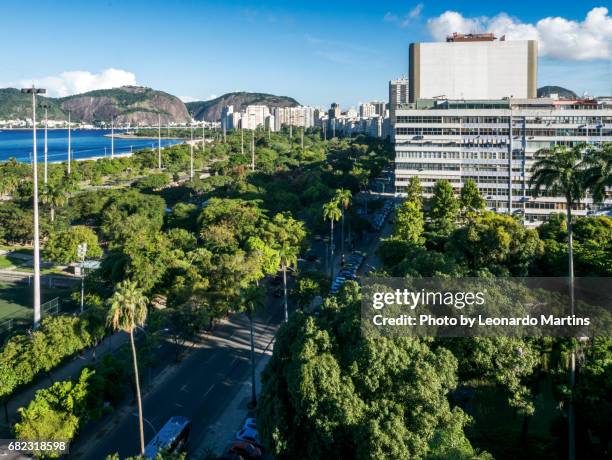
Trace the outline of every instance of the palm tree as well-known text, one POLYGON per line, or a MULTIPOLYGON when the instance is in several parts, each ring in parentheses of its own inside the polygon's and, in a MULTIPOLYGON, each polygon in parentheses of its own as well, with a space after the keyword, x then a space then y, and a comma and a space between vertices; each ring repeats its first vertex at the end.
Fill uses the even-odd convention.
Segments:
POLYGON ((283 273, 284 302, 285 323, 288 321, 288 311, 287 288, 287 283, 286 272, 288 268, 297 267, 298 248, 285 242, 284 242, 278 250, 278 254, 280 259, 280 267, 283 273))
MULTIPOLYGON (((532 169, 532 176, 530 180, 530 188, 532 188, 534 197, 539 196, 543 190, 554 196, 563 196, 566 201, 567 233, 568 237, 568 267, 570 286, 570 314, 574 314, 574 275, 572 221, 572 208, 584 195, 584 171, 583 152, 585 148, 582 144, 569 149, 565 146, 557 146, 549 150, 542 150, 536 153, 536 157, 532 169)), ((575 420, 574 407, 570 397, 568 412, 569 438, 569 459, 575 459, 575 420)), ((575 381, 575 367, 576 357, 575 350, 572 346, 570 365, 570 386, 573 391, 575 381)))
POLYGON ((330 268, 331 278, 333 278, 333 264, 334 246, 333 241, 334 221, 338 221, 341 217, 341 212, 338 201, 336 199, 332 199, 331 201, 323 205, 323 216, 324 220, 329 220, 331 225, 330 236, 330 268))
POLYGON ((138 410, 141 455, 144 455, 145 445, 144 441, 143 418, 136 350, 134 339, 134 332, 135 328, 144 325, 147 315, 147 299, 142 292, 133 281, 126 280, 119 284, 113 295, 108 301, 110 308, 107 319, 108 324, 115 330, 122 330, 129 333, 132 353, 138 410))
POLYGON ((253 316, 257 310, 262 309, 265 305, 264 293, 258 284, 252 284, 241 290, 241 302, 249 319, 250 327, 251 366, 252 392, 251 406, 255 408, 257 404, 256 393, 255 364, 254 328, 253 327, 253 316))
POLYGON ((606 188, 612 187, 612 143, 606 143, 601 148, 590 150, 585 157, 585 163, 586 169, 584 175, 585 186, 591 193, 595 202, 602 202, 606 196, 606 188))
POLYGON ((43 190, 41 198, 42 202, 49 205, 50 211, 50 219, 53 223, 55 216, 55 211, 56 209, 65 205, 68 199, 68 192, 67 188, 64 183, 60 181, 53 184, 48 184, 43 190))
POLYGON ((337 189, 334 198, 341 206, 341 213, 342 211, 341 220, 341 254, 344 254, 344 240, 345 242, 344 230, 345 212, 348 208, 351 201, 352 195, 350 190, 341 188, 342 189, 337 189))

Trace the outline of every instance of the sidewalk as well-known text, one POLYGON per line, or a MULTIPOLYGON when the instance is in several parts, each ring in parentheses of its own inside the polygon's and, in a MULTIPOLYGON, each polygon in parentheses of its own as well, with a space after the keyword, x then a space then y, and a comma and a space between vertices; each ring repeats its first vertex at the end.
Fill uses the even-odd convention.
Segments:
MULTIPOLYGON (((77 355, 60 367, 50 372, 51 378, 56 382, 71 379, 79 376, 83 368, 93 364, 98 361, 105 355, 116 350, 124 344, 128 342, 128 334, 120 331, 108 336, 95 347, 90 348, 83 352, 82 355, 77 355)), ((10 437, 10 428, 17 420, 17 409, 20 407, 25 407, 35 396, 36 391, 44 388, 48 388, 52 383, 42 373, 36 383, 26 387, 11 397, 8 404, 9 422, 8 427, 3 417, 0 426, 0 435, 4 435, 4 437, 10 437)))
MULTIPOLYGON (((193 448, 188 458, 199 459, 204 458, 208 454, 213 454, 218 456, 222 456, 224 452, 234 439, 236 432, 242 427, 242 423, 249 414, 248 404, 251 399, 251 379, 249 378, 243 382, 240 389, 234 398, 214 424, 210 425, 201 443, 193 448)), ((274 337, 273 337, 260 357, 255 370, 256 388, 258 399, 261 392, 261 376, 273 353, 274 337)))

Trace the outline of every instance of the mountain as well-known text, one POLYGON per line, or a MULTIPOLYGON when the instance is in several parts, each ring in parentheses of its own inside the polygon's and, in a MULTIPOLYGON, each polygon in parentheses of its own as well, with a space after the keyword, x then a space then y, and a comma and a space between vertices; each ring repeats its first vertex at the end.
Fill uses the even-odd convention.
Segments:
POLYGON ((266 105, 271 109, 275 107, 294 107, 300 105, 295 99, 285 96, 278 96, 264 93, 232 92, 208 101, 204 101, 190 102, 186 104, 188 110, 192 117, 197 120, 216 121, 220 119, 222 108, 227 105, 234 105, 234 111, 240 111, 249 105, 266 105))
POLYGON ((92 91, 59 99, 62 109, 66 112, 71 110, 71 115, 76 120, 87 122, 100 121, 110 121, 114 115, 117 124, 145 124, 152 125, 157 124, 159 114, 163 123, 169 122, 186 123, 191 120, 185 104, 177 97, 161 91, 154 90, 150 88, 135 86, 124 86, 119 88, 92 91))
MULTIPOLYGON (((20 89, 11 88, 0 89, 0 119, 24 119, 32 117, 32 94, 21 93, 20 89)), ((37 96, 37 101, 39 105, 48 104, 48 118, 55 120, 65 119, 65 115, 61 108, 59 102, 55 99, 41 96, 37 96)), ((37 107, 37 117, 41 119, 44 117, 44 109, 37 107)))
MULTIPOLYGON (((55 120, 67 120, 69 110, 73 121, 90 123, 100 121, 110 122, 114 115, 116 124, 141 124, 156 125, 160 114, 162 123, 172 122, 177 123, 188 123, 191 118, 184 103, 177 97, 161 91, 154 90, 150 88, 134 86, 126 86, 118 88, 97 90, 61 98, 54 98, 38 97, 39 104, 45 103, 49 105, 49 118, 55 120)), ((31 118, 31 95, 25 94, 14 88, 0 89, 0 119, 20 119, 31 118)), ((43 114, 42 110, 37 109, 37 118, 42 119, 43 114)))
POLYGON ((544 86, 537 89, 537 97, 550 97, 551 94, 557 94, 560 99, 576 99, 577 95, 572 91, 562 87, 556 86, 544 86))

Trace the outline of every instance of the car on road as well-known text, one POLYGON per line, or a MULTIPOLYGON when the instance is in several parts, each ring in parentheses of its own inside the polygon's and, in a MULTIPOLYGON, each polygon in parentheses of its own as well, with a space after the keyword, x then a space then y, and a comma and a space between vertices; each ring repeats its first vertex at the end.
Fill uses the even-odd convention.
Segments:
POLYGON ((262 458, 262 453, 261 449, 252 444, 248 442, 240 441, 235 441, 229 449, 229 453, 237 454, 246 459, 252 460, 256 460, 262 458))
POLYGON ((243 426, 243 428, 247 428, 255 430, 257 430, 257 420, 254 418, 247 418, 244 423, 243 426))
POLYGON ((254 445, 259 448, 262 447, 259 435, 257 430, 249 428, 244 428, 236 433, 236 440, 250 443, 254 445))

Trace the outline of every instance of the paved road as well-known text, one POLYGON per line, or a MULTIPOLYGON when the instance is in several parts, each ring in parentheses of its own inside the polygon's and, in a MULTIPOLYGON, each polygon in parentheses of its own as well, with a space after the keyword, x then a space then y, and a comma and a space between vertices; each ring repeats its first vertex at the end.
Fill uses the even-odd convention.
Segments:
MULTIPOLYGON (((157 430, 173 415, 182 415, 192 419, 193 425, 189 447, 200 445, 209 425, 214 422, 240 389, 242 383, 250 378, 250 358, 248 321, 244 315, 235 315, 218 326, 201 347, 191 352, 182 362, 167 369, 159 375, 149 391, 143 397, 143 411, 145 419, 145 442, 149 441, 157 430)), ((135 403, 117 411, 86 430, 71 448, 70 459, 104 459, 106 455, 116 452, 123 458, 138 453, 138 428, 135 403)), ((269 313, 265 319, 256 319, 255 326, 257 359, 263 351, 273 337, 283 316, 281 303, 273 297, 270 302, 269 313)))

